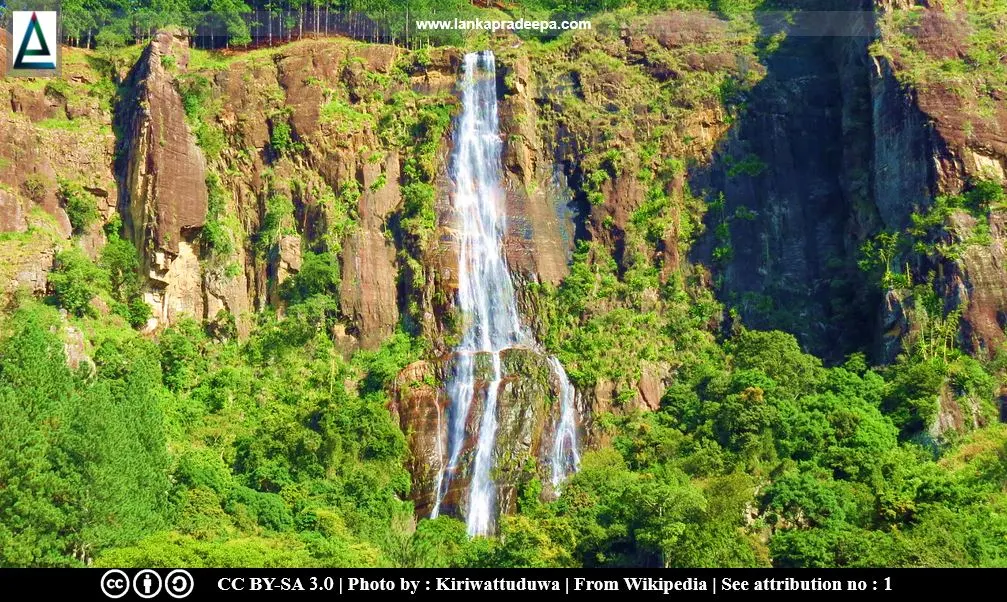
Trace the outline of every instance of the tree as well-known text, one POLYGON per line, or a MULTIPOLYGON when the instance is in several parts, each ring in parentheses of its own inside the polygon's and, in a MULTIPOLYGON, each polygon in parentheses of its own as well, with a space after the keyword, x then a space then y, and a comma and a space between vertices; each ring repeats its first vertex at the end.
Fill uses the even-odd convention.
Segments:
POLYGON ((73 247, 58 254, 55 259, 55 269, 49 274, 49 283, 60 305, 78 316, 93 312, 91 305, 92 299, 108 288, 108 274, 94 264, 79 248, 73 247))
POLYGON ((147 350, 135 349, 129 366, 113 375, 105 371, 100 357, 96 378, 87 380, 69 370, 65 361, 62 341, 58 338, 59 319, 47 308, 32 306, 19 310, 6 326, 6 336, 0 345, 0 485, 0 566, 63 566, 87 563, 101 549, 135 541, 161 524, 167 493, 165 440, 161 421, 159 369, 147 350))
POLYGON ((241 0, 210 0, 210 10, 216 20, 210 27, 222 25, 227 38, 227 45, 244 46, 251 42, 250 30, 244 16, 251 12, 251 8, 241 0))

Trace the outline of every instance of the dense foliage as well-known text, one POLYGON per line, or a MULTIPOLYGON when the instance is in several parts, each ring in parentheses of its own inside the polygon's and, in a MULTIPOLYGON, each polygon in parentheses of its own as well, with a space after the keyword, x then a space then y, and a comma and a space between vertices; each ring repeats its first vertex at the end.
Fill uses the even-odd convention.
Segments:
MULTIPOLYGON (((986 428, 954 445, 927 442, 911 419, 919 399, 934 399, 944 379, 939 365, 912 360, 878 372, 856 355, 841 367, 825 368, 784 333, 743 331, 684 366, 659 411, 604 419, 614 438, 612 447, 590 452, 557 501, 543 504, 532 490, 522 495, 521 514, 503 520, 499 538, 470 541, 455 519, 422 520, 412 531, 403 435, 386 410, 385 386, 421 349, 405 334, 396 335, 379 351, 344 359, 324 332, 266 315, 247 343, 212 339, 196 322, 184 322, 163 332, 155 342, 102 318, 62 319, 51 309, 28 300, 4 322, 0 358, 0 453, 2 565, 308 566, 730 566, 1005 565, 1007 434, 1002 428, 986 428), (76 328, 88 332, 87 354, 70 352, 76 328), (78 368, 67 367, 67 357, 78 357, 78 368)), ((981 366, 965 363, 956 382, 987 399, 990 378, 981 366)), ((288 289, 294 300, 330 284, 324 265, 316 265, 304 282, 288 289)))

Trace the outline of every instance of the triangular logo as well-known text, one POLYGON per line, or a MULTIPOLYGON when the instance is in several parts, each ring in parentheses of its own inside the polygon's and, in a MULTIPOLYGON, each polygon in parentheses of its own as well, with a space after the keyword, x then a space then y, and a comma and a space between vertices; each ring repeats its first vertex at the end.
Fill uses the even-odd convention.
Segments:
POLYGON ((36 14, 33 12, 19 50, 14 62, 13 69, 55 69, 55 62, 26 62, 23 60, 25 56, 51 56, 47 42, 43 33, 36 14), (29 49, 28 47, 33 35, 38 37, 40 48, 36 49, 29 49))

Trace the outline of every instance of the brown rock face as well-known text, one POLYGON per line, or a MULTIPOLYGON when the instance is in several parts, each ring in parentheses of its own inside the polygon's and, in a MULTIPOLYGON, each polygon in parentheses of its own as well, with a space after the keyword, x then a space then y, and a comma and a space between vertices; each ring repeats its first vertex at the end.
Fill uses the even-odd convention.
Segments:
POLYGON ((179 32, 164 30, 157 33, 127 77, 125 84, 132 92, 120 102, 116 117, 122 137, 117 169, 122 185, 120 203, 126 232, 141 252, 143 267, 148 276, 145 299, 153 306, 155 319, 167 325, 184 314, 203 319, 213 318, 219 309, 229 309, 239 317, 239 331, 247 330, 241 316, 248 308, 243 272, 234 282, 211 270, 204 276, 196 235, 206 222, 207 206, 206 161, 187 124, 181 98, 174 83, 174 76, 165 69, 163 57, 172 57, 177 68, 184 70, 188 63, 188 39, 179 32))
POLYGON ((10 34, 5 29, 0 32, 0 55, 3 59, 0 63, 0 77, 6 76, 7 70, 8 53, 10 45, 10 34))
POLYGON ((374 348, 391 332, 397 320, 398 311, 395 293, 395 281, 398 274, 394 264, 395 252, 380 231, 367 231, 361 230, 351 235, 344 243, 344 258, 340 300, 341 309, 356 325, 361 344, 366 348, 374 348))
MULTIPOLYGON (((0 184, 6 187, 10 193, 21 197, 26 214, 34 206, 38 206, 54 218, 62 236, 68 238, 71 233, 71 226, 57 195, 59 178, 66 178, 81 183, 99 199, 99 211, 108 216, 114 209, 105 202, 116 195, 116 184, 110 167, 114 149, 114 137, 111 133, 79 132, 53 128, 42 128, 32 122, 30 116, 23 113, 0 111, 0 184)), ((6 82, 0 81, 0 98, 8 93, 13 94, 19 89, 19 83, 12 79, 6 82)))
MULTIPOLYGON (((890 63, 881 59, 876 63, 871 84, 874 110, 875 197, 880 216, 887 227, 904 228, 913 209, 929 205, 936 196, 960 194, 971 181, 992 180, 1007 185, 1007 99, 995 93, 982 100, 990 106, 984 111, 978 111, 978 98, 965 98, 941 82, 910 88, 898 85, 893 76, 907 67, 897 54, 890 63)), ((1006 339, 1004 329, 1007 324, 1007 278, 1004 239, 1007 234, 1007 217, 995 210, 989 219, 992 245, 968 245, 960 259, 919 258, 921 274, 933 269, 937 275, 936 289, 944 297, 948 309, 963 308, 961 338, 969 350, 980 355, 995 354, 1006 339)), ((948 14, 938 7, 921 8, 916 26, 911 30, 916 45, 934 61, 962 58, 968 50, 971 27, 963 15, 948 14)), ((961 243, 976 225, 974 218, 962 212, 954 214, 947 228, 948 238, 961 243)), ((898 348, 888 345, 889 353, 881 358, 891 360, 898 348)), ((898 320, 905 330, 905 319, 898 320)), ((887 330, 881 334, 892 339, 887 330)))
POLYGON ((503 161, 508 231, 504 241, 508 262, 518 279, 558 284, 568 272, 567 262, 572 251, 572 227, 566 206, 572 200, 565 190, 563 179, 553 158, 551 146, 543 143, 536 129, 537 115, 530 60, 522 55, 511 63, 500 65, 501 79, 511 84, 505 88, 499 109, 500 129, 505 138, 503 161))
POLYGON ((18 196, 10 192, 0 189, 0 232, 23 232, 27 230, 27 222, 21 202, 18 196))
POLYGON ((382 164, 364 164, 361 169, 364 191, 358 202, 360 228, 348 236, 344 244, 340 304, 342 310, 354 323, 363 348, 374 348, 391 333, 398 320, 397 280, 398 274, 395 245, 384 234, 386 221, 401 199, 398 188, 399 172, 399 160, 397 154, 391 152, 382 164), (385 176, 384 185, 377 188, 381 174, 385 176))
MULTIPOLYGON (((995 214, 990 217, 991 245, 968 245, 960 262, 947 262, 941 266, 939 286, 944 295, 954 306, 964 308, 962 335, 967 348, 984 356, 996 354, 1005 340, 1004 329, 1007 325, 1007 251, 1004 244, 1007 239, 1007 216, 995 214)), ((976 226, 976 219, 969 215, 962 213, 953 215, 955 236, 959 237, 971 231, 976 226)))
POLYGON ((188 63, 188 46, 185 38, 168 31, 159 31, 127 78, 126 84, 133 92, 120 109, 122 116, 121 128, 124 142, 123 171, 122 176, 125 186, 127 213, 126 228, 139 247, 148 240, 153 241, 155 248, 172 256, 178 256, 180 241, 205 223, 207 206, 206 162, 186 122, 181 98, 173 83, 173 79, 162 66, 162 56, 173 56, 180 67, 188 63))
MULTIPOLYGON (((292 46, 275 56, 276 79, 285 96, 284 114, 289 113, 288 125, 304 147, 305 165, 295 161, 287 167, 300 179, 306 170, 338 194, 345 190, 360 191, 354 209, 358 223, 341 241, 340 311, 348 320, 346 332, 365 348, 375 348, 392 332, 399 319, 398 285, 399 271, 396 242, 390 235, 389 219, 401 205, 400 181, 401 159, 398 152, 386 148, 378 137, 373 118, 362 119, 356 124, 343 123, 342 118, 323 115, 322 108, 330 101, 333 89, 345 89, 349 98, 339 100, 351 105, 374 93, 369 78, 373 74, 387 75, 400 51, 390 46, 363 46, 331 41, 312 41, 292 46)), ((329 209, 306 197, 295 200, 301 233, 306 243, 324 236, 324 227, 330 220, 329 209)), ((273 115, 270 127, 274 130, 281 117, 273 115)))

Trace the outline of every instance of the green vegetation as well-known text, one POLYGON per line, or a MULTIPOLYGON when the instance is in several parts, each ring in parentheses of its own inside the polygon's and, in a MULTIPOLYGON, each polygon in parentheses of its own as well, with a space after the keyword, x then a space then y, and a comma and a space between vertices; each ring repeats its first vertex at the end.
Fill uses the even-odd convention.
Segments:
POLYGON ((61 337, 63 325, 53 309, 31 303, 7 318, 0 348, 0 477, 6 486, 0 489, 0 565, 79 566, 90 561, 101 550, 130 544, 165 526, 170 488, 162 400, 164 396, 156 345, 132 335, 114 341, 109 340, 94 349, 92 366, 75 371, 66 365, 61 337))
POLYGON ((55 259, 54 268, 49 280, 57 300, 62 307, 79 316, 93 314, 95 310, 91 300, 109 288, 109 275, 93 263, 80 249, 74 247, 58 254, 55 259))
POLYGON ((178 77, 175 82, 181 97, 188 124, 195 135, 199 146, 210 160, 217 158, 225 147, 225 139, 219 125, 215 123, 214 117, 219 110, 219 100, 214 98, 211 84, 209 78, 197 73, 187 73, 178 77))
POLYGON ((122 318, 133 327, 142 327, 151 315, 150 307, 143 300, 139 275, 140 264, 136 250, 132 243, 119 237, 118 228, 106 228, 108 240, 97 263, 93 262, 80 248, 73 246, 56 254, 54 270, 48 275, 55 302, 76 316, 98 317, 100 305, 108 305, 112 313, 122 318))
POLYGON ((358 111, 351 105, 337 96, 332 95, 330 99, 324 103, 320 111, 319 121, 323 124, 332 124, 339 134, 346 135, 354 133, 373 121, 371 114, 358 111))
POLYGON ((133 243, 120 237, 118 225, 113 223, 113 228, 106 228, 108 239, 106 246, 102 250, 99 265, 108 274, 109 291, 112 301, 112 311, 123 318, 134 328, 143 327, 151 316, 151 308, 143 299, 140 277, 140 261, 133 243))
POLYGON ((399 256, 402 265, 400 277, 410 294, 408 313, 416 325, 421 322, 418 298, 428 277, 421 261, 436 227, 436 202, 437 153, 447 132, 456 107, 454 98, 449 96, 424 96, 408 89, 394 93, 383 107, 377 126, 377 133, 382 142, 390 147, 399 149, 403 156, 401 184, 402 208, 397 220, 402 246, 399 256))
POLYGON ((227 198, 219 177, 215 173, 211 172, 207 174, 206 182, 208 194, 206 220, 200 234, 201 241, 212 256, 216 258, 227 258, 234 252, 234 244, 231 233, 228 228, 223 222, 223 218, 227 210, 227 198))
POLYGON ((255 246, 260 255, 265 256, 273 252, 276 248, 282 236, 296 233, 293 223, 294 208, 289 196, 280 191, 273 191, 266 203, 266 211, 259 231, 256 236, 255 246))
POLYGON ((1004 41, 1001 17, 1007 6, 1002 0, 964 0, 928 14, 920 10, 889 11, 881 22, 884 37, 872 47, 875 55, 893 59, 897 63, 896 73, 904 82, 923 87, 943 86, 953 91, 963 99, 973 99, 1007 91, 1007 69, 999 59, 1007 49, 1004 41), (915 34, 925 18, 948 24, 942 30, 941 43, 952 44, 962 49, 962 56, 947 57, 934 55, 937 40, 919 39, 915 34))
MULTIPOLYGON (((331 257, 307 254, 301 272, 283 286, 291 314, 280 322, 265 314, 248 342, 214 339, 196 322, 182 322, 161 334, 156 345, 103 321, 91 343, 95 377, 72 376, 50 323, 60 321, 48 308, 29 302, 5 322, 0 385, 14 387, 0 396, 10 406, 0 416, 9 423, 0 433, 39 453, 0 456, 0 474, 21 474, 24 462, 47 463, 31 474, 105 475, 94 490, 59 489, 58 481, 30 483, 0 494, 29 500, 33 515, 4 516, 0 529, 24 520, 47 534, 43 511, 59 492, 109 497, 115 530, 96 523, 68 538, 3 548, 3 564, 101 565, 188 566, 746 566, 999 565, 1007 526, 987 510, 1006 501, 1001 487, 1006 430, 988 427, 936 454, 918 434, 936 413, 935 399, 944 383, 990 407, 995 382, 980 363, 960 354, 948 370, 914 353, 886 370, 871 370, 859 355, 834 369, 801 352, 791 335, 743 330, 720 345, 705 335, 668 352, 680 360, 677 382, 666 391, 659 411, 601 416, 614 445, 585 455, 581 471, 566 484, 562 498, 547 504, 525 496, 521 514, 503 519, 499 538, 468 541, 461 523, 448 517, 423 521, 409 531, 404 439, 385 409, 385 391, 402 367, 424 353, 419 341, 399 332, 380 349, 345 360, 329 339, 325 325, 311 322, 314 303, 330 299, 339 275, 331 257), (109 422, 106 413, 58 423, 63 428, 119 428, 110 442, 87 438, 87 445, 110 445, 100 464, 52 464, 67 456, 36 435, 43 414, 26 414, 18 394, 65 400, 70 413, 76 400, 137 395, 149 419, 109 422), (143 498, 121 495, 126 477, 116 467, 144 440, 148 455, 164 449, 167 437, 169 455, 132 466, 127 478, 157 482, 143 498), (40 354, 44 361, 26 359, 13 351, 40 354), (948 545, 932 545, 936 532, 948 545), (45 376, 24 375, 27 366, 45 376)), ((636 357, 642 351, 621 346, 656 334, 648 319, 671 325, 667 311, 634 323, 635 333, 609 331, 630 316, 613 315, 607 329, 579 328, 577 352, 563 351, 581 381, 594 369, 604 375, 613 365, 574 364, 573 357, 636 357)), ((595 305, 589 287, 608 286, 625 295, 625 283, 588 264, 586 247, 553 302, 595 305)))
MULTIPOLYGON (((593 16, 597 22, 606 14, 632 15, 670 10, 710 10, 729 18, 749 13, 767 3, 763 0, 521 0, 488 8, 468 0, 410 0, 408 4, 396 1, 362 3, 355 0, 313 0, 309 2, 280 3, 269 0, 184 0, 169 2, 103 0, 96 5, 82 0, 68 0, 63 7, 63 35, 66 43, 115 49, 149 38, 154 29, 172 25, 214 32, 206 42, 212 48, 244 46, 252 42, 252 33, 278 43, 305 34, 350 33, 364 39, 385 41, 417 48, 435 44, 461 44, 480 33, 454 30, 418 30, 414 23, 415 18, 438 20, 503 19, 527 19, 539 21, 578 19, 593 16), (322 13, 349 14, 359 19, 353 28, 338 27, 323 17, 322 13), (273 25, 264 32, 252 22, 252 15, 268 16, 273 25)), ((525 38, 554 39, 558 32, 528 29, 519 33, 525 38)), ((987 59, 986 55, 977 54, 976 59, 987 59)))
POLYGON ((910 253, 956 261, 972 246, 989 246, 992 242, 989 219, 991 211, 1003 209, 1007 194, 998 183, 988 180, 978 180, 962 195, 940 196, 924 211, 916 211, 910 217, 910 225, 903 231, 882 231, 862 244, 859 264, 862 269, 877 276, 882 287, 888 289, 904 289, 912 287, 912 273, 905 261, 910 253))
POLYGON ((74 232, 79 234, 84 232, 100 218, 95 197, 78 183, 71 181, 60 181, 59 196, 74 232))
POLYGON ((275 153, 281 157, 299 152, 304 149, 304 145, 295 139, 288 120, 289 115, 285 113, 280 113, 271 117, 270 124, 270 145, 275 153))

